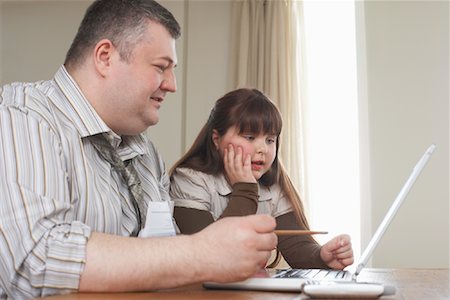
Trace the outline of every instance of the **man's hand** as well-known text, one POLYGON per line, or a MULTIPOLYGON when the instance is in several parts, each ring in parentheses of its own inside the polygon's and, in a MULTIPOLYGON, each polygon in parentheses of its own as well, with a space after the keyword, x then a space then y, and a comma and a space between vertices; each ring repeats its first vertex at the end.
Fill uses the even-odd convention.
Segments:
POLYGON ((196 240, 195 244, 198 248, 196 258, 197 264, 201 267, 203 271, 208 270, 205 280, 221 282, 242 280, 251 276, 264 267, 270 256, 271 251, 277 246, 277 236, 273 233, 276 226, 275 219, 268 215, 253 215, 244 217, 231 217, 225 218, 213 223, 203 230, 193 236, 196 240))

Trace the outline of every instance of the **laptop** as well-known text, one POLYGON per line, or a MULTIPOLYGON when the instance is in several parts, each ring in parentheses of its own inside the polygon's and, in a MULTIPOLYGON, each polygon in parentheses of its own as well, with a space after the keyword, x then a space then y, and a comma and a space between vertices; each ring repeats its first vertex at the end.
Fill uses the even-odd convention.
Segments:
POLYGON ((357 262, 355 272, 341 270, 319 269, 263 269, 252 277, 243 281, 227 283, 209 282, 203 283, 203 287, 209 289, 230 289, 253 290, 280 291, 291 292, 302 292, 304 286, 313 286, 323 282, 327 283, 357 283, 357 277, 361 271, 367 264, 372 254, 389 225, 421 172, 431 156, 436 146, 431 144, 416 164, 379 226, 357 262))

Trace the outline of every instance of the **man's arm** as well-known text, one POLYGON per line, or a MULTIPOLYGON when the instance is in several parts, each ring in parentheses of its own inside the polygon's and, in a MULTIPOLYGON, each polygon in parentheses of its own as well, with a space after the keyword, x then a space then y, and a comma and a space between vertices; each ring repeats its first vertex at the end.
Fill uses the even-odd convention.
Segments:
MULTIPOLYGON (((35 298, 57 293, 72 291, 77 289, 86 251, 86 243, 91 233, 91 228, 79 221, 72 221, 65 217, 73 214, 68 183, 68 175, 61 145, 52 125, 47 122, 52 117, 35 111, 22 104, 27 103, 36 108, 41 103, 23 92, 27 87, 17 85, 17 89, 7 87, 0 91, 0 100, 6 101, 0 104, 0 250, 1 255, 0 272, 0 298, 6 296, 10 298, 35 298), (12 94, 17 98, 11 98, 12 94)), ((34 96, 39 94, 35 91, 34 96)))
POLYGON ((232 217, 219 220, 196 234, 162 238, 130 238, 97 233, 93 233, 88 243, 87 250, 87 259, 84 271, 81 276, 79 290, 83 292, 90 291, 102 292, 111 291, 129 291, 152 290, 177 287, 188 284, 210 280, 219 282, 241 280, 251 276, 266 263, 271 251, 277 245, 277 238, 273 231, 276 225, 274 218, 266 215, 255 215, 246 217, 232 217))

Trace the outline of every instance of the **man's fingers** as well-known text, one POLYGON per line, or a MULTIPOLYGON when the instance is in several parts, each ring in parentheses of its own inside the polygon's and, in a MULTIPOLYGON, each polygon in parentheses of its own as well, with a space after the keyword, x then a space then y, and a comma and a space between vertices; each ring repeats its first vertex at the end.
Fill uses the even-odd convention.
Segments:
MULTIPOLYGON (((261 235, 260 241, 261 240, 259 247, 257 247, 257 249, 262 251, 266 251, 269 256, 270 256, 272 250, 276 248, 278 242, 278 238, 275 233, 264 233, 259 235, 261 235)), ((268 256, 267 259, 269 258, 268 256)))
POLYGON ((276 226, 276 222, 274 218, 268 215, 252 215, 241 218, 241 220, 246 223, 246 227, 252 231, 257 234, 253 241, 253 246, 259 251, 267 251, 269 255, 271 250, 275 249, 277 245, 278 239, 274 231, 276 226))
POLYGON ((252 225, 256 232, 261 233, 267 233, 272 232, 275 230, 276 224, 275 218, 269 215, 252 215, 246 217, 252 225))

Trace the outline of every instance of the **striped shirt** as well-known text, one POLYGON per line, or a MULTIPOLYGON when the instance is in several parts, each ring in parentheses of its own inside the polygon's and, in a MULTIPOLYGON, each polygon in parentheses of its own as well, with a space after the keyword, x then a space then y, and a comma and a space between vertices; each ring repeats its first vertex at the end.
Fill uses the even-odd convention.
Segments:
POLYGON ((101 158, 89 140, 90 136, 105 132, 113 136, 116 150, 123 160, 131 159, 141 179, 146 208, 149 201, 169 201, 169 181, 162 159, 152 143, 144 135, 119 137, 111 131, 94 110, 65 68, 61 66, 52 80, 33 83, 14 83, 0 88, 0 298, 29 298, 71 292, 78 289, 80 275, 83 270, 86 258, 86 245, 92 231, 129 236, 138 225, 136 213, 131 202, 128 188, 120 174, 111 168, 110 164, 101 158))

